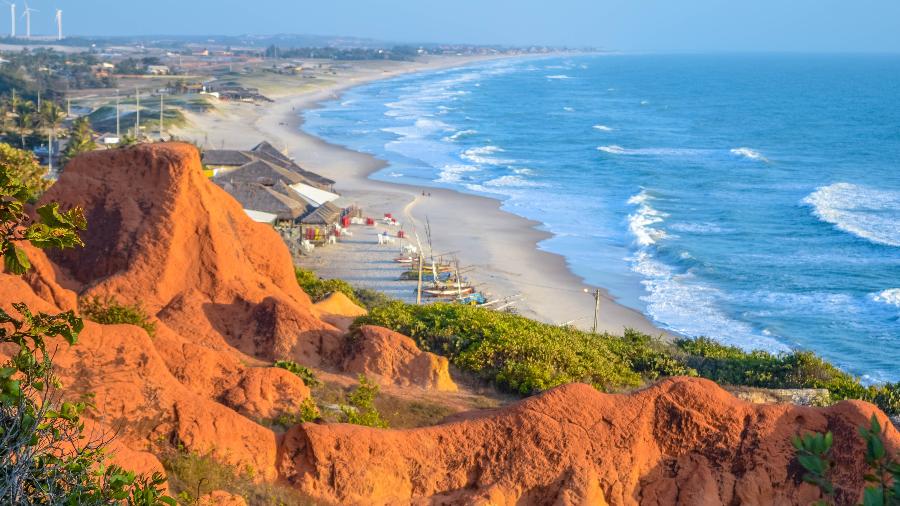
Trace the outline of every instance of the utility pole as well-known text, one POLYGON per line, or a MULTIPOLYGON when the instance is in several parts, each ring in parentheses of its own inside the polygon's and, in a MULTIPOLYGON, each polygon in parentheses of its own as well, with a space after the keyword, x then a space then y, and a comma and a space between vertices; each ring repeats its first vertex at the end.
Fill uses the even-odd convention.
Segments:
POLYGON ((424 260, 422 252, 420 247, 418 259, 418 272, 417 291, 416 304, 419 305, 421 304, 422 293, 423 281, 423 268, 424 260))
POLYGON ((135 138, 140 140, 140 93, 139 88, 136 88, 136 113, 135 134, 135 138))
POLYGON ((41 103, 41 92, 39 88, 37 91, 37 107, 38 111, 40 111, 41 103))
POLYGON ((598 329, 601 295, 602 293, 600 289, 596 289, 592 291, 586 288, 582 290, 586 293, 592 293, 595 300, 594 316, 593 321, 592 333, 596 334, 598 329))
POLYGON ((67 117, 71 117, 71 98, 67 97, 67 117))
POLYGON ((53 130, 52 127, 48 136, 48 173, 51 177, 53 174, 53 143, 52 145, 53 139, 53 130))
POLYGON ((120 133, 120 100, 119 91, 117 88, 116 93, 116 137, 121 140, 120 133))
POLYGON ((164 93, 160 93, 160 114, 159 133, 161 142, 163 140, 164 130, 164 93))

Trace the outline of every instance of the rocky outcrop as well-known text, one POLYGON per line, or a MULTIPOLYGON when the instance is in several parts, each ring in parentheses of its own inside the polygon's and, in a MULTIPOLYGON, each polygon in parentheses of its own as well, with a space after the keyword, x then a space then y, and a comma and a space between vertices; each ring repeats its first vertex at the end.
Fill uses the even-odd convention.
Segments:
POLYGON ((315 309, 323 320, 331 324, 345 332, 347 332, 355 319, 368 313, 364 308, 360 307, 350 300, 347 296, 340 292, 334 292, 313 305, 315 309))
POLYGON ((59 202, 62 207, 83 206, 89 227, 82 235, 86 247, 53 252, 49 256, 71 283, 69 287, 82 296, 113 296, 125 303, 139 303, 176 332, 194 337, 194 341, 219 350, 234 348, 253 357, 272 359, 295 359, 316 365, 324 359, 316 354, 330 350, 329 343, 337 343, 338 330, 317 317, 306 294, 299 287, 294 276, 290 254, 273 228, 249 220, 238 203, 203 176, 198 151, 189 144, 167 143, 85 154, 70 162, 57 183, 42 198, 42 202, 59 202), (309 343, 322 342, 319 350, 310 351, 309 343))
POLYGON ((404 386, 416 386, 427 389, 450 391, 457 391, 457 386, 450 377, 448 360, 444 357, 420 350, 411 338, 384 328, 373 326, 361 326, 349 339, 345 349, 342 368, 345 372, 370 376, 383 384, 394 384, 404 386))
MULTIPOLYGON (((802 481, 802 470, 795 462, 790 437, 805 431, 833 431, 835 438, 836 482, 839 504, 855 504, 863 485, 865 451, 855 431, 875 412, 884 422, 884 416, 867 402, 844 402, 822 409, 784 405, 754 405, 738 400, 708 380, 683 378, 668 380, 631 395, 602 394, 586 384, 565 385, 500 410, 433 427, 409 430, 378 430, 355 426, 303 424, 292 429, 285 436, 278 464, 282 477, 305 491, 326 500, 344 504, 621 504, 686 505, 709 504, 808 504, 818 497, 818 489, 802 481)), ((900 451, 900 435, 891 427, 887 435, 891 451, 900 451)))
POLYGON ((245 500, 241 497, 222 490, 216 490, 201 497, 198 503, 199 506, 246 506, 247 504, 245 500))
POLYGON ((160 440, 180 444, 187 450, 215 456, 242 469, 252 468, 260 478, 275 478, 276 434, 255 422, 295 410, 310 392, 301 379, 282 370, 265 367, 278 357, 313 365, 331 357, 343 342, 339 331, 319 318, 310 301, 296 283, 288 251, 274 230, 250 221, 237 202, 203 177, 196 148, 185 144, 158 144, 87 154, 70 162, 59 180, 42 199, 84 208, 90 224, 82 235, 87 247, 48 254, 25 245, 34 268, 22 277, 0 274, 0 307, 9 310, 11 302, 24 301, 33 309, 54 312, 76 308, 78 297, 111 296, 124 303, 139 304, 158 319, 154 337, 131 325, 99 325, 88 321, 76 347, 52 341, 55 365, 68 397, 92 392, 95 406, 89 416, 119 435, 117 442, 123 454, 139 455, 160 440))
MULTIPOLYGON (((47 255, 27 247, 34 269, 23 277, 0 274, 0 307, 11 312, 11 302, 25 302, 32 310, 52 312, 76 308, 77 296, 112 296, 123 302, 143 305, 158 320, 154 338, 136 326, 87 323, 75 347, 51 339, 55 365, 67 396, 93 392, 95 405, 88 414, 95 425, 116 433, 116 462, 147 472, 160 469, 150 442, 166 441, 252 471, 256 478, 286 483, 325 502, 357 504, 809 504, 819 492, 803 480, 789 438, 804 431, 833 431, 837 504, 855 504, 863 485, 864 450, 855 430, 873 414, 885 417, 867 402, 843 402, 825 409, 787 405, 754 405, 740 401, 707 380, 671 379, 631 395, 603 395, 587 385, 566 385, 502 409, 460 415, 438 426, 406 430, 382 430, 339 424, 301 424, 279 436, 257 422, 297 408, 310 392, 300 379, 269 364, 277 357, 369 375, 383 383, 453 391, 446 359, 419 350, 410 338, 376 327, 364 327, 346 339, 327 317, 351 318, 354 309, 338 298, 314 306, 297 286, 287 250, 273 230, 248 220, 238 204, 202 177, 196 149, 184 144, 159 144, 90 154, 71 162, 44 200, 84 206, 88 215, 87 248, 47 255)), ((891 427, 886 435, 889 451, 900 451, 900 435, 891 427)), ((214 502, 234 499, 220 492, 205 499, 214 502)))

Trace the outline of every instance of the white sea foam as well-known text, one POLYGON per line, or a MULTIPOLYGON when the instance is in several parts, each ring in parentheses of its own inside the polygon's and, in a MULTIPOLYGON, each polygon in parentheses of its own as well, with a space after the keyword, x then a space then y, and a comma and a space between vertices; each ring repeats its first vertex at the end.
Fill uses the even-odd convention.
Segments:
POLYGON ((706 234, 720 233, 724 230, 719 225, 712 223, 702 222, 700 223, 675 223, 669 226, 670 229, 675 231, 691 233, 706 234))
POLYGON ((654 244, 658 241, 667 237, 665 230, 656 226, 662 223, 668 215, 653 208, 650 204, 652 197, 643 189, 639 194, 632 196, 628 201, 629 204, 637 206, 637 210, 628 217, 628 224, 630 232, 634 235, 636 243, 642 246, 648 246, 654 244))
POLYGON ((571 107, 565 106, 567 107, 563 107, 563 110, 567 112, 573 112, 576 110, 572 107, 571 107))
POLYGON ((397 178, 402 177, 405 175, 402 173, 395 172, 391 172, 387 175, 390 177, 394 177, 397 178))
MULTIPOLYGON (((639 249, 629 259, 632 270, 642 276, 646 294, 640 298, 647 304, 646 308, 649 315, 662 325, 676 332, 692 336, 707 336, 748 349, 787 350, 775 338, 756 331, 748 324, 731 318, 720 309, 725 294, 713 287, 701 282, 689 272, 682 273, 656 258, 654 254, 658 241, 667 238, 666 233, 661 227, 668 215, 651 207, 655 198, 645 189, 629 198, 628 204, 638 207, 629 217, 629 228, 639 249)), ((690 254, 685 251, 679 255, 684 259, 691 259, 690 254)))
POLYGON ((436 182, 449 183, 456 183, 460 181, 464 173, 478 171, 478 168, 470 165, 457 164, 443 166, 439 174, 439 176, 436 182))
POLYGON ((460 130, 449 136, 444 138, 444 140, 454 141, 477 134, 478 132, 473 129, 467 129, 465 130, 460 130))
POLYGON ((640 103, 640 105, 649 105, 650 102, 647 100, 642 100, 640 103))
POLYGON ((539 183, 527 180, 517 175, 506 175, 488 181, 483 184, 488 186, 499 187, 537 187, 541 186, 539 183))
POLYGON ((504 150, 500 147, 488 145, 490 146, 471 148, 464 151, 459 157, 476 164, 489 165, 504 165, 512 162, 510 160, 488 156, 494 154, 503 152, 504 150))
POLYGON ((731 154, 742 157, 752 160, 756 160, 766 162, 770 161, 766 157, 759 152, 750 148, 744 147, 740 147, 738 148, 734 148, 730 150, 731 154))
POLYGON ((771 351, 787 351, 787 347, 780 343, 771 332, 756 332, 749 324, 731 318, 720 309, 724 294, 717 289, 701 282, 689 272, 682 274, 655 258, 648 249, 643 248, 630 258, 633 270, 644 277, 643 284, 647 293, 641 298, 647 305, 648 314, 667 328, 676 332, 691 336, 706 336, 747 349, 763 349, 771 351))
POLYGON ((569 76, 564 74, 560 74, 556 75, 550 75, 546 76, 547 79, 560 80, 573 79, 569 76))
POLYGON ((599 124, 593 126, 594 129, 605 132, 610 132, 614 130, 612 128, 605 125, 599 124))
POLYGON ((534 174, 534 170, 527 168, 516 168, 512 170, 515 174, 524 175, 530 175, 534 174))
POLYGON ((843 231, 877 244, 900 247, 900 192, 896 191, 882 190, 855 184, 841 182, 818 188, 804 199, 803 203, 812 206, 814 214, 821 220, 831 224, 843 231))
POLYGON ((610 145, 606 146, 601 146, 597 148, 600 151, 611 154, 628 154, 629 150, 617 145, 610 145))
POLYGON ((887 289, 875 294, 870 295, 871 299, 877 302, 893 306, 900 308, 900 288, 890 288, 892 289, 887 289))
POLYGON ((597 150, 610 154, 617 155, 648 156, 692 156, 701 155, 708 152, 708 150, 685 148, 644 148, 634 149, 624 148, 618 145, 597 146, 597 150))

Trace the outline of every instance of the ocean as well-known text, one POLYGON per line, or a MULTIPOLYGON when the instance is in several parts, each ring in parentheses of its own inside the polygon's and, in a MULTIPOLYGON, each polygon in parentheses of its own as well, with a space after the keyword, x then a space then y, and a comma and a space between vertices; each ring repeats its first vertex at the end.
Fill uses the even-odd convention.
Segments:
POLYGON ((371 177, 379 180, 448 188, 500 199, 505 210, 539 222, 553 235, 538 247, 565 256, 575 273, 589 283, 605 287, 623 304, 640 310, 659 326, 686 336, 706 336, 747 349, 773 351, 808 349, 869 382, 900 381, 900 56, 895 55, 593 55, 503 60, 379 81, 349 90, 341 97, 305 114, 305 130, 326 140, 385 159, 389 165, 371 177))

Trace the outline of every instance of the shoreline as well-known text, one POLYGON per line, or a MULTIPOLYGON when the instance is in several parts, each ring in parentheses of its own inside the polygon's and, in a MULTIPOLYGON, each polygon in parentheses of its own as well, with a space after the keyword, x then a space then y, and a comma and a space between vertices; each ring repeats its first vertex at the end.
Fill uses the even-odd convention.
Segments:
MULTIPOLYGON (((370 179, 371 175, 389 164, 375 156, 330 143, 303 130, 302 112, 321 107, 323 102, 337 99, 348 89, 375 81, 410 74, 460 67, 497 58, 445 57, 407 65, 390 65, 393 69, 376 68, 367 73, 309 90, 300 90, 274 97, 276 102, 257 108, 251 118, 238 118, 241 136, 236 138, 194 113, 189 117, 207 135, 212 129, 229 147, 247 149, 263 138, 290 149, 290 154, 302 167, 337 181, 335 188, 347 200, 359 204, 369 216, 379 217, 384 213, 402 213, 401 221, 417 230, 423 230, 426 218, 432 227, 435 252, 453 251, 463 265, 475 268, 468 276, 477 284, 487 285, 488 290, 494 297, 523 296, 516 306, 521 315, 552 324, 568 323, 583 329, 591 329, 595 298, 584 290, 601 289, 599 330, 618 334, 628 327, 653 335, 673 338, 673 334, 656 326, 641 312, 620 304, 604 288, 591 286, 572 272, 564 256, 539 249, 540 242, 554 235, 540 228, 543 224, 503 210, 501 200, 435 187, 422 188, 400 183, 391 183, 370 179), (249 138, 252 131, 259 134, 260 139, 249 138), (422 197, 423 188, 431 195, 422 197)), ((327 276, 341 277, 339 270, 329 265, 327 276)), ((328 259, 327 247, 321 251, 322 257, 328 259)))

